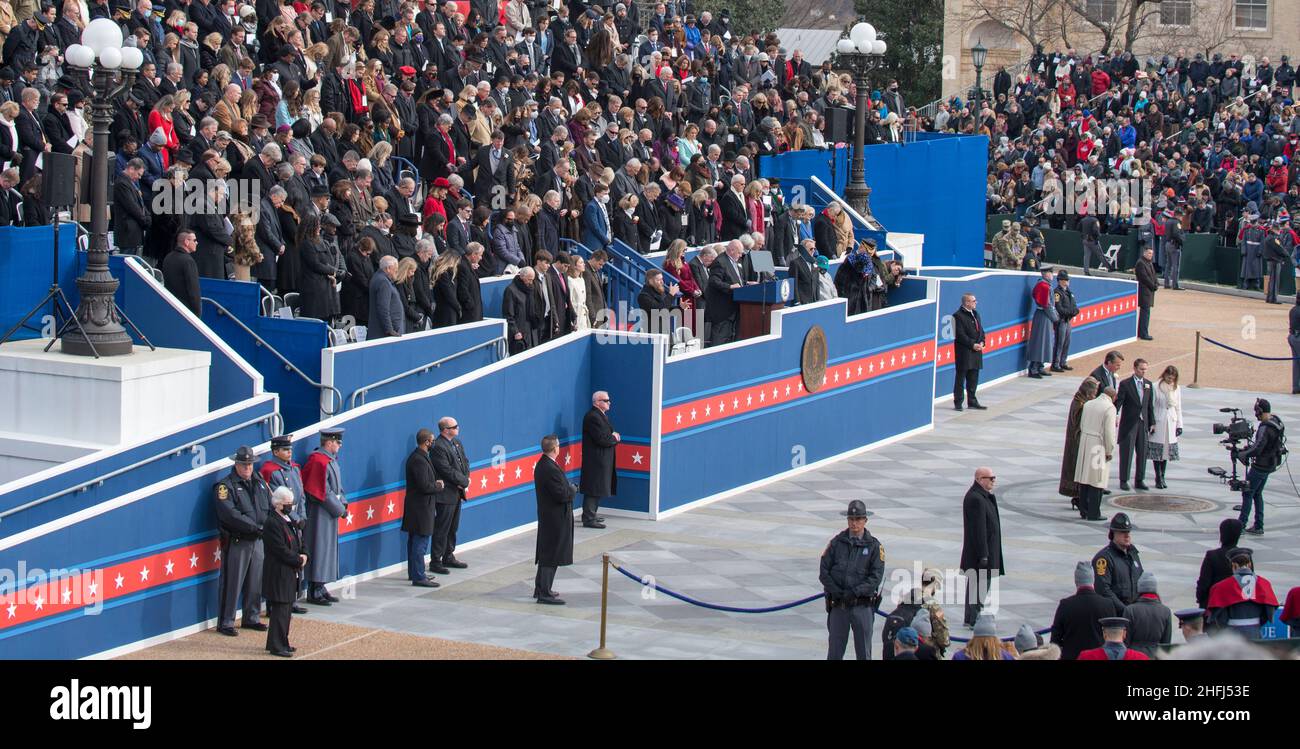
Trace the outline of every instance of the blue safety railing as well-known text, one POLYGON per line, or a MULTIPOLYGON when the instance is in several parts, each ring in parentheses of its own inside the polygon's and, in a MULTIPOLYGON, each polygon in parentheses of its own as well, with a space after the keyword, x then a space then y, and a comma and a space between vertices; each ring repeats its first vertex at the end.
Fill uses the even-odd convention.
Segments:
MULTIPOLYGON (((644 273, 639 280, 619 267, 615 261, 617 256, 611 255, 611 260, 605 264, 602 270, 606 283, 604 288, 606 307, 611 310, 615 318, 611 327, 621 327, 624 321, 619 319, 620 313, 624 315, 637 307, 637 297, 644 284, 644 273)), ((591 250, 576 240, 561 238, 559 243, 571 254, 577 254, 586 260, 590 260, 591 250)))

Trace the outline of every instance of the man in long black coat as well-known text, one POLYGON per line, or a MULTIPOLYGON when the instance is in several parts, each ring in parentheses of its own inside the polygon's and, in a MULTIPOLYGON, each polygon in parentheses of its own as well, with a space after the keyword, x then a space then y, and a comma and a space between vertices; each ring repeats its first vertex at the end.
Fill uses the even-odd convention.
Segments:
POLYGON ((963 499, 964 538, 960 566, 968 578, 967 593, 964 620, 967 625, 973 627, 995 576, 1005 574, 1000 527, 1000 517, 995 496, 992 491, 996 477, 990 468, 980 466, 975 473, 975 480, 963 499))
POLYGON ((468 565, 454 556, 461 504, 465 501, 470 479, 470 469, 459 435, 459 421, 452 417, 442 417, 438 423, 440 433, 430 449, 430 456, 437 480, 441 481, 443 487, 433 493, 436 510, 431 546, 429 570, 438 574, 449 574, 449 568, 465 569, 468 565))
POLYGON ((191 311, 197 318, 202 316, 201 292, 198 269, 193 257, 198 244, 193 231, 183 230, 177 236, 176 245, 163 260, 162 267, 165 288, 191 311))
POLYGON ((428 550, 435 526, 436 507, 434 497, 439 490, 439 486, 429 452, 434 440, 433 432, 422 427, 416 434, 417 445, 405 462, 405 498, 401 530, 408 534, 407 552, 408 556, 408 578, 415 587, 439 587, 439 583, 429 580, 425 572, 424 557, 428 550))
POLYGON ((533 300, 533 287, 536 282, 536 273, 532 267, 525 266, 507 286, 503 294, 502 305, 502 316, 507 322, 508 353, 514 355, 537 345, 538 330, 541 324, 541 318, 533 300))
POLYGON ((1059 602, 1051 628, 1051 642, 1061 646, 1061 660, 1075 660, 1081 651, 1101 647, 1103 641, 1100 618, 1120 615, 1112 600, 1095 592, 1093 571, 1090 563, 1081 561, 1076 566, 1074 577, 1077 592, 1059 602))
POLYGON ((483 320, 481 287, 475 266, 480 263, 485 250, 479 243, 471 243, 458 262, 459 268, 455 279, 456 295, 461 311, 458 324, 477 322, 483 320))
POLYGON ((963 388, 965 392, 965 399, 971 408, 979 410, 986 409, 975 399, 982 362, 982 355, 985 344, 985 334, 979 314, 976 308, 977 300, 974 294, 963 294, 961 307, 953 314, 954 346, 954 410, 963 411, 963 388))
POLYGON ((596 391, 592 397, 592 406, 583 419, 582 462, 580 489, 584 497, 582 516, 583 527, 604 529, 603 518, 597 514, 601 498, 615 495, 617 491, 617 478, 615 460, 616 447, 622 438, 613 428, 607 414, 611 404, 610 395, 605 391, 596 391))
POLYGON ((533 594, 538 603, 560 605, 566 603, 551 589, 558 566, 571 566, 573 559, 573 502, 576 491, 558 462, 559 440, 555 435, 548 435, 541 440, 542 456, 534 466, 534 480, 538 520, 535 562, 538 566, 533 594))
POLYGON ((289 515, 293 508, 295 499, 292 489, 283 485, 272 494, 273 512, 269 513, 262 529, 264 556, 262 575, 262 596, 266 599, 270 619, 266 647, 270 654, 281 657, 291 657, 295 649, 288 643, 288 633, 295 599, 298 593, 300 576, 307 562, 300 531, 289 515))

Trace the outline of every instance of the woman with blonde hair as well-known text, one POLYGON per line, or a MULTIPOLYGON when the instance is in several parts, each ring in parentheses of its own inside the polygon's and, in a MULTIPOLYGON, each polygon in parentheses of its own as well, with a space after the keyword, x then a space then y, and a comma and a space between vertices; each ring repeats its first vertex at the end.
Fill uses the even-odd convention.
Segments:
POLYGON ((1152 460, 1155 471, 1156 488, 1163 489, 1167 488, 1166 478, 1167 462, 1179 460, 1179 450, 1178 439, 1183 430, 1183 423, 1181 403, 1181 390, 1179 386, 1179 372, 1175 366, 1169 365, 1163 371, 1153 391, 1152 403, 1154 414, 1154 420, 1148 442, 1147 456, 1152 460))
POLYGON ((312 45, 305 50, 303 56, 304 64, 306 71, 306 80, 317 80, 318 76, 318 72, 321 68, 322 63, 329 54, 329 46, 322 41, 312 45))
POLYGON ((166 137, 166 141, 162 150, 164 170, 168 168, 171 162, 175 157, 181 144, 178 135, 175 117, 175 112, 180 94, 184 93, 188 100, 189 91, 183 91, 174 96, 164 96, 159 99, 148 116, 147 122, 150 134, 161 128, 166 137))
POLYGON ((0 104, 0 172, 10 167, 20 165, 22 159, 20 150, 16 124, 16 119, 20 113, 20 107, 18 103, 12 100, 0 104))
MULTIPOLYGON (((157 69, 158 73, 164 73, 168 65, 172 63, 182 64, 179 51, 180 39, 179 33, 169 32, 164 35, 162 43, 162 55, 157 60, 157 69)), ((183 27, 186 18, 182 11, 173 11, 172 19, 179 17, 183 27)))
POLYGON ((683 312, 683 325, 694 332, 695 312, 699 299, 704 295, 684 257, 687 247, 686 240, 678 238, 673 241, 667 251, 663 266, 663 270, 677 280, 681 296, 680 305, 683 312))
POLYGON ((457 296, 456 281, 459 270, 460 255, 455 252, 445 252, 434 261, 431 271, 431 280, 433 287, 434 310, 432 317, 432 327, 436 329, 456 325, 459 321, 462 310, 457 296))
MULTIPOLYGON (((200 67, 211 71, 214 78, 216 77, 216 69, 220 60, 221 47, 224 41, 222 34, 214 31, 203 37, 199 48, 200 58, 200 67)), ((229 68, 226 67, 226 80, 220 84, 224 88, 225 84, 229 82, 229 68)))
POLYGON ((572 255, 566 273, 568 281, 569 300, 573 309, 574 331, 582 331, 590 328, 590 319, 587 301, 587 292, 585 280, 585 261, 581 256, 572 255))
POLYGON ((380 141, 372 146, 367 153, 366 158, 370 161, 373 180, 371 191, 373 195, 385 195, 389 193, 394 185, 394 177, 390 160, 394 150, 392 144, 386 141, 380 141))
POLYGON ((405 329, 407 333, 417 332, 424 329, 426 321, 417 301, 417 293, 415 285, 417 262, 414 257, 407 257, 400 260, 393 280, 403 300, 403 307, 405 318, 405 329))
POLYGON ((1006 650, 997 635, 995 617, 991 612, 986 611, 979 613, 974 629, 974 635, 963 649, 955 653, 952 660, 1015 660, 1015 656, 1006 650))
POLYGON ((360 76, 360 82, 363 87, 363 92, 370 105, 384 101, 382 93, 386 83, 383 73, 385 67, 379 59, 369 61, 365 64, 360 76))

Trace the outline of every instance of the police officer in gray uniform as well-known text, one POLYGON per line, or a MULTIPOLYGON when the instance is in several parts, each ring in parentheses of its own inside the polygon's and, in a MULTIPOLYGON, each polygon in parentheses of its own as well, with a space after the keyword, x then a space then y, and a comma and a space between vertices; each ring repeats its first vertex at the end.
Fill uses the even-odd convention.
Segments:
POLYGON ((824 587, 828 616, 827 624, 829 635, 828 660, 842 660, 846 649, 850 628, 852 632, 857 660, 870 660, 874 610, 880 602, 879 590, 884 574, 884 550, 879 541, 866 531, 867 514, 865 504, 859 500, 852 500, 843 514, 847 517, 848 528, 832 539, 821 557, 820 580, 824 587))
MULTIPOLYGON (((294 501, 289 514, 290 521, 300 533, 306 525, 306 498, 299 465, 292 459, 293 441, 293 434, 274 436, 271 441, 271 457, 262 464, 260 472, 272 494, 278 488, 282 486, 289 488, 293 493, 294 501)), ((309 610, 295 602, 291 608, 293 614, 306 614, 309 610)), ((306 579, 300 581, 301 589, 299 599, 306 588, 306 579)))
POLYGON ((242 628, 266 631, 268 627, 259 620, 264 555, 261 531, 271 510, 271 496, 268 486, 254 470, 255 457, 252 448, 243 445, 233 457, 234 468, 214 486, 215 505, 221 537, 221 563, 219 579, 219 634, 237 636, 234 626, 235 614, 241 591, 244 597, 242 628))
POLYGON ((1138 581, 1144 571, 1138 550, 1131 542, 1132 522, 1126 513, 1118 512, 1111 518, 1108 535, 1111 542, 1093 557, 1094 587, 1096 593, 1112 600, 1120 612, 1139 598, 1138 581))

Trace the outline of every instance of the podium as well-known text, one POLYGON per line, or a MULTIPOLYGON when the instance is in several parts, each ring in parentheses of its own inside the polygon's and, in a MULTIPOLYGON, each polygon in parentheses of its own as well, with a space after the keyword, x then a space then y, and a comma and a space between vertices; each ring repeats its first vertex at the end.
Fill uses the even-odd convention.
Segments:
POLYGON ((739 307, 738 341, 770 333, 771 312, 782 308, 794 300, 793 282, 783 278, 756 284, 746 285, 734 290, 733 298, 739 307))

